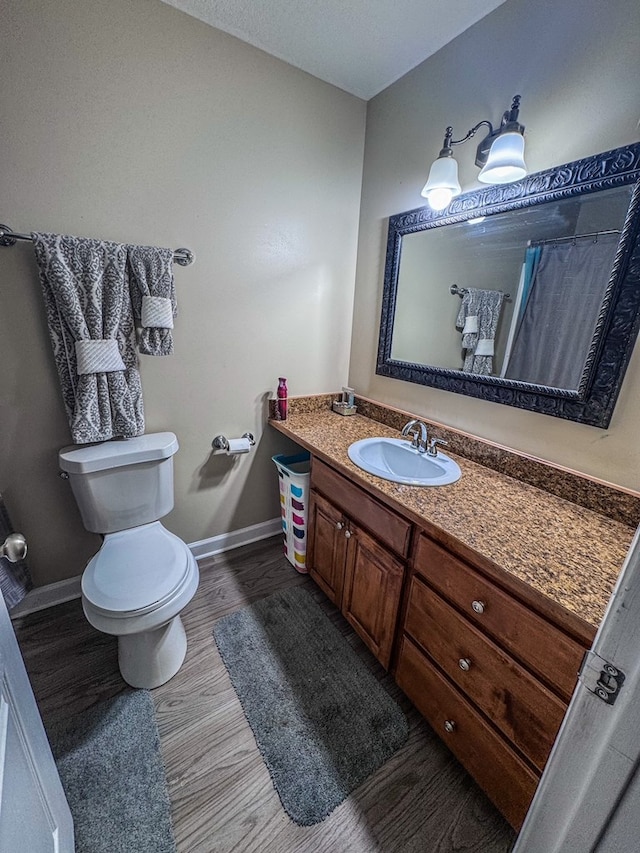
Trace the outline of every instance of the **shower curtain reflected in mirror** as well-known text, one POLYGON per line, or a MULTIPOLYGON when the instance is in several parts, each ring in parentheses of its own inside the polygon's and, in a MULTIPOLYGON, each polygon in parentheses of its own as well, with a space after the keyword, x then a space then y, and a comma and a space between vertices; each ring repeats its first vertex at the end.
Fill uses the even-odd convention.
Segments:
POLYGON ((564 242, 548 243, 533 249, 541 249, 537 266, 532 276, 528 296, 520 302, 523 308, 504 377, 557 388, 574 390, 578 388, 607 287, 619 238, 617 234, 606 234, 564 242))

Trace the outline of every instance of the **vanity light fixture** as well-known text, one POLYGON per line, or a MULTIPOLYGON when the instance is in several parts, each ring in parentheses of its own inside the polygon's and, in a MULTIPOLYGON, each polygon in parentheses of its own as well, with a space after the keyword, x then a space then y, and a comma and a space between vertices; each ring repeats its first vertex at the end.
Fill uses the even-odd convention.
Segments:
POLYGON ((485 125, 489 128, 488 134, 481 140, 476 151, 476 165, 482 167, 478 179, 482 182, 492 184, 504 184, 518 180, 528 174, 523 157, 524 151, 524 126, 518 122, 521 95, 514 95, 510 110, 504 111, 499 128, 495 129, 489 120, 480 121, 459 140, 452 139, 454 129, 450 126, 446 128, 443 146, 437 158, 431 167, 428 179, 421 193, 427 200, 433 210, 443 210, 453 198, 461 193, 461 188, 458 178, 458 163, 453 157, 452 146, 462 144, 475 135, 479 128, 485 125))

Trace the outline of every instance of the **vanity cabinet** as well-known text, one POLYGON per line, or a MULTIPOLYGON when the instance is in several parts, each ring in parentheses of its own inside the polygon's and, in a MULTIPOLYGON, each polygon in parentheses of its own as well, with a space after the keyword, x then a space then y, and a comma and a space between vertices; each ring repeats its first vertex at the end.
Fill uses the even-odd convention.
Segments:
POLYGON ((411 534, 411 524, 379 503, 345 478, 314 458, 312 466, 307 564, 310 576, 342 612, 354 629, 385 668, 390 665, 411 534))
POLYGON ((570 636, 561 625, 556 624, 478 570, 422 533, 418 535, 406 589, 399 647, 394 674, 399 685, 514 827, 520 828, 562 720, 589 639, 570 636))
POLYGON ((360 438, 379 435, 379 424, 360 416, 347 419, 316 410, 273 425, 312 452, 307 559, 310 575, 337 606, 420 712, 516 830, 522 824, 575 687, 582 660, 594 639, 602 605, 608 597, 633 531, 612 526, 613 520, 549 494, 547 505, 544 493, 496 470, 469 463, 461 488, 413 489, 368 476, 348 462, 347 446, 360 438), (489 523, 484 497, 493 488, 496 492, 489 523), (512 525, 515 506, 522 507, 522 525, 512 525), (491 530, 500 538, 483 551, 491 530), (594 541, 593 558, 583 542, 594 541))

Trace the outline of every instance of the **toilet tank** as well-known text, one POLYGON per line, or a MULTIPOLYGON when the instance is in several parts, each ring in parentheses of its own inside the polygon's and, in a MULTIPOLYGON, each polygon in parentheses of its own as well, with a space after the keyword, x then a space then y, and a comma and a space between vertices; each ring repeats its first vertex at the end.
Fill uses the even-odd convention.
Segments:
POLYGON ((178 449, 177 437, 170 431, 105 442, 96 445, 66 448, 59 452, 60 469, 67 474, 86 529, 98 533, 111 533, 159 520, 173 509, 173 456, 178 449))

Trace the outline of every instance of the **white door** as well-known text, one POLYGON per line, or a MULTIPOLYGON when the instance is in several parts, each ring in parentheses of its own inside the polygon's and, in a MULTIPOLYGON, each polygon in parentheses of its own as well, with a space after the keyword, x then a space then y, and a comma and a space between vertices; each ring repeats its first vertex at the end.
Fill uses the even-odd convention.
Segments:
POLYGON ((74 853, 74 839, 72 818, 59 777, 4 600, 0 592, 0 850, 9 853, 74 853))
POLYGON ((578 683, 532 804, 512 853, 631 853, 640 849, 640 527, 635 536, 591 651, 585 660, 578 683))

